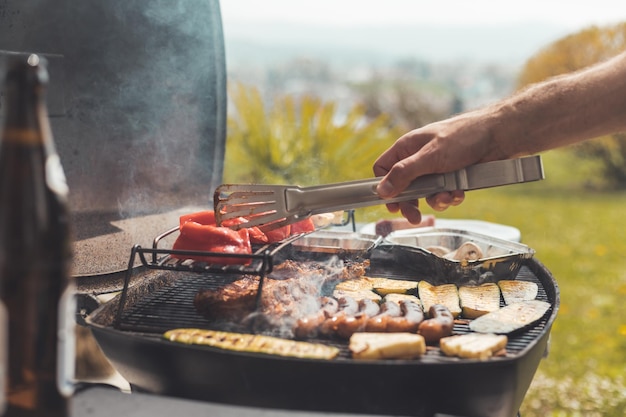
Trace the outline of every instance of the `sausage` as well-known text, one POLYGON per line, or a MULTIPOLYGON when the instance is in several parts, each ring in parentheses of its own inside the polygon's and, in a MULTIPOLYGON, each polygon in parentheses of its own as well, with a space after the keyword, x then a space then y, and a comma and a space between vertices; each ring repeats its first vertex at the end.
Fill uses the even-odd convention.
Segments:
POLYGON ((355 333, 364 330, 369 317, 363 313, 359 313, 354 316, 348 316, 338 317, 335 322, 335 332, 337 336, 344 339, 348 339, 355 333))
POLYGON ((452 335, 454 323, 454 317, 447 307, 440 304, 436 304, 431 306, 428 313, 430 319, 422 321, 419 325, 418 329, 418 333, 424 337, 426 343, 437 343, 442 337, 446 337, 452 335))
POLYGON ((375 316, 380 312, 380 308, 379 304, 374 301, 370 299, 361 299, 358 303, 359 308, 359 312, 369 317, 375 316))
POLYGON ((338 309, 343 312, 347 315, 353 315, 357 314, 359 310, 359 306, 358 302, 354 298, 347 296, 343 296, 338 299, 338 309))
POLYGON ((334 314, 326 318, 321 324, 319 330, 320 333, 326 335, 331 335, 336 334, 338 323, 349 317, 352 317, 357 314, 359 309, 358 303, 353 297, 345 296, 338 299, 338 311, 334 314))
POLYGON ((409 223, 405 218, 399 218, 380 220, 375 224, 375 230, 376 234, 385 237, 392 232, 398 230, 408 229, 409 228, 426 227, 435 226, 435 215, 422 215, 422 221, 417 225, 409 223))
POLYGON ((417 332, 420 324, 424 319, 424 314, 421 305, 412 301, 406 300, 400 300, 400 306, 402 314, 400 317, 394 317, 389 319, 387 325, 387 331, 392 332, 409 332, 413 333, 417 332))
POLYGON ((417 324, 421 323, 424 319, 424 313, 421 304, 408 300, 401 300, 401 307, 403 312, 403 316, 407 318, 410 322, 416 322, 417 324))
POLYGON ((380 311, 380 306, 374 301, 370 299, 362 299, 358 301, 358 312, 353 316, 343 315, 339 316, 333 320, 333 324, 336 335, 340 337, 340 338, 349 339, 354 333, 365 330, 367 322, 372 316, 376 316, 380 311))
POLYGON ((378 314, 385 314, 391 317, 396 317, 401 315, 402 314, 399 303, 394 301, 386 301, 381 305, 380 309, 380 313, 378 314))
POLYGON ((294 330, 295 337, 301 339, 305 338, 314 337, 318 334, 320 326, 326 318, 323 312, 321 311, 313 315, 304 317, 297 320, 294 330))
POLYGON ((330 297, 322 297, 321 302, 321 310, 323 311, 325 315, 329 316, 334 314, 338 311, 339 307, 338 301, 334 298, 330 297))
POLYGON ((294 333, 297 338, 316 337, 323 322, 338 312, 339 306, 337 300, 331 297, 322 297, 321 302, 321 309, 317 312, 309 316, 301 318, 296 322, 294 333))
POLYGON ((385 301, 380 308, 380 313, 375 316, 368 318, 365 329, 368 332, 386 332, 388 324, 390 318, 397 317, 401 315, 401 310, 399 304, 393 301, 385 301))

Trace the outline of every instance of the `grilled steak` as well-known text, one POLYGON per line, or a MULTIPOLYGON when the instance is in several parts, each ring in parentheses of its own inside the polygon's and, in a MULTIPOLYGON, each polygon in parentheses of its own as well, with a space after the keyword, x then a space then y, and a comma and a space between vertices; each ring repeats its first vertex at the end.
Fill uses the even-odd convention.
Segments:
MULTIPOLYGON (((262 295, 257 309, 257 293, 260 277, 245 275, 231 283, 216 289, 203 289, 197 292, 194 299, 194 305, 197 312, 213 321, 225 321, 246 326, 262 326, 264 330, 280 327, 291 332, 297 320, 321 308, 321 297, 332 291, 337 282, 358 278, 364 275, 369 265, 368 261, 345 264, 331 265, 314 262, 285 261, 277 266, 264 280, 262 295)), ((286 332, 280 331, 281 336, 286 332)))
POLYGON ((245 275, 240 279, 217 289, 204 289, 197 292, 194 301, 194 307, 200 314, 210 319, 220 319, 229 318, 235 322, 239 322, 247 315, 254 311, 259 280, 256 276, 245 275))

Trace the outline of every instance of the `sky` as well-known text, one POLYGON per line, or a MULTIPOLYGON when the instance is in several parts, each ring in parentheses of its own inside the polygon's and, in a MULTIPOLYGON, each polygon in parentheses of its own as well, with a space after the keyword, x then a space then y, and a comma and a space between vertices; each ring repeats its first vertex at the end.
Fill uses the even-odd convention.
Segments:
POLYGON ((361 25, 387 23, 405 24, 422 22, 448 24, 472 22, 486 24, 497 22, 539 21, 557 24, 569 29, 574 29, 594 24, 603 25, 626 20, 626 2, 622 0, 519 0, 514 2, 501 0, 314 0, 307 1, 289 0, 222 0, 221 5, 222 14, 225 21, 285 21, 301 23, 335 25, 361 25))
POLYGON ((238 59, 248 65, 253 61, 254 53, 273 59, 278 48, 285 45, 303 52, 315 48, 328 56, 334 50, 351 55, 373 53, 382 53, 392 57, 411 57, 440 61, 471 58, 483 62, 503 62, 519 64, 541 48, 563 37, 593 25, 604 26, 626 21, 626 0, 482 0, 221 0, 221 9, 228 54, 231 63, 238 59), (243 49, 241 45, 248 45, 248 49, 243 49))

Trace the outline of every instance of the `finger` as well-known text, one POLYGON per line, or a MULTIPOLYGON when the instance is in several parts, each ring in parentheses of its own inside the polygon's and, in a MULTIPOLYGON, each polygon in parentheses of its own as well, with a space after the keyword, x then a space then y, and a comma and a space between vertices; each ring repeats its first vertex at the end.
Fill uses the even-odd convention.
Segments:
POLYGON ((452 196, 452 200, 451 205, 456 206, 460 205, 464 200, 465 198, 465 192, 462 190, 455 190, 450 193, 452 196))
POLYGON ((427 203, 436 211, 443 211, 450 206, 456 206, 460 204, 464 201, 464 191, 460 190, 449 192, 444 192, 435 194, 426 198, 427 203))
POLYGON ((399 203, 388 203, 390 204, 386 204, 387 210, 392 213, 396 213, 400 211, 400 207, 399 203))
POLYGON ((389 171, 380 182, 377 188, 377 192, 384 198, 390 198, 395 196, 404 190, 413 180, 426 174, 439 173, 439 167, 446 167, 437 161, 441 158, 436 155, 435 149, 431 146, 426 145, 417 151, 394 164, 389 171))
POLYGON ((401 137, 388 149, 378 157, 373 166, 373 171, 376 176, 383 176, 387 174, 397 162, 401 161, 417 152, 427 143, 428 139, 423 135, 417 134, 415 130, 405 134, 401 137))
POLYGON ((412 202, 404 202, 400 203, 400 211, 403 216, 412 224, 416 225, 421 223, 422 219, 422 215, 418 207, 417 201, 412 202))
POLYGON ((423 149, 424 143, 424 138, 420 135, 410 136, 411 132, 401 138, 388 150, 378 158, 373 167, 375 175, 384 177, 378 185, 376 190, 381 197, 386 198, 390 198, 396 196, 410 184, 412 180, 422 175, 433 172, 434 167, 427 157, 425 162, 418 161, 425 156, 421 155, 430 151, 423 149))

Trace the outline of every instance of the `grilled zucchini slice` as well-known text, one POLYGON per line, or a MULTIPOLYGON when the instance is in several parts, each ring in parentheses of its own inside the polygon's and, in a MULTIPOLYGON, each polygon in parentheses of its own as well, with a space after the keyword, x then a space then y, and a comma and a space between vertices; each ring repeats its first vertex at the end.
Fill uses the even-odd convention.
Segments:
POLYGON ((490 312, 498 310, 500 307, 500 288, 494 283, 486 283, 481 285, 475 286, 464 285, 459 287, 458 290, 461 308, 463 317, 471 319, 479 317, 490 312))
POLYGON ((506 334, 523 328, 532 324, 541 319, 550 308, 550 303, 539 300, 530 300, 528 301, 522 301, 503 307, 496 311, 484 315, 474 320, 469 323, 470 330, 480 333, 485 333, 506 334))
POLYGON ((334 298, 339 299, 342 297, 350 297, 358 301, 364 299, 368 299, 373 301, 377 303, 381 302, 382 297, 373 291, 369 290, 339 290, 335 289, 332 295, 334 298))
POLYGON ((335 290, 342 291, 369 291, 373 290, 374 283, 370 278, 366 277, 361 277, 359 278, 346 280, 338 283, 335 287, 335 290))
POLYGON ((340 353, 338 348, 321 344, 277 338, 273 336, 246 334, 202 329, 183 328, 166 331, 163 338, 175 342, 209 346, 229 350, 310 359, 334 359, 340 353))
POLYGON ((400 301, 414 302, 420 306, 422 305, 420 300, 416 295, 391 293, 384 296, 383 301, 393 301, 397 303, 400 303, 400 301))
POLYGON ((504 300, 507 305, 522 301, 534 300, 537 296, 538 292, 538 285, 533 282, 518 280, 500 280, 498 284, 503 296, 504 300))
POLYGON ((418 284, 418 293, 423 306, 423 311, 428 312, 431 306, 437 304, 445 305, 455 318, 461 314, 461 310, 457 286, 453 284, 432 285, 426 281, 420 281, 418 284))
POLYGON ((374 291, 381 295, 391 294, 393 293, 402 294, 415 293, 417 289, 417 282, 415 281, 394 279, 388 278, 369 278, 373 285, 372 287, 374 291))

